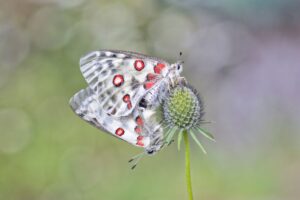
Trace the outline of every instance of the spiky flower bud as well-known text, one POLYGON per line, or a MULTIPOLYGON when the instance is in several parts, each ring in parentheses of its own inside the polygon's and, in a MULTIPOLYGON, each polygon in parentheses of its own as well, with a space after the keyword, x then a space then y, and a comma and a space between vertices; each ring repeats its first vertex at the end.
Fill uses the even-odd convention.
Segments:
POLYGON ((190 86, 184 86, 180 85, 171 90, 169 97, 164 101, 163 108, 164 119, 165 119, 167 124, 174 127, 175 126, 181 129, 188 129, 196 127, 200 122, 203 115, 203 106, 197 91, 190 86))
POLYGON ((180 148, 180 144, 183 132, 188 132, 205 154, 206 152, 204 148, 198 139, 195 133, 200 133, 209 139, 214 141, 214 136, 200 127, 202 122, 203 122, 202 118, 204 114, 203 110, 203 106, 202 102, 198 93, 192 86, 185 84, 180 84, 170 90, 170 92, 166 99, 163 101, 162 110, 162 114, 164 124, 167 128, 165 136, 166 140, 166 143, 170 143, 174 135, 179 131, 178 138, 178 149, 180 148))

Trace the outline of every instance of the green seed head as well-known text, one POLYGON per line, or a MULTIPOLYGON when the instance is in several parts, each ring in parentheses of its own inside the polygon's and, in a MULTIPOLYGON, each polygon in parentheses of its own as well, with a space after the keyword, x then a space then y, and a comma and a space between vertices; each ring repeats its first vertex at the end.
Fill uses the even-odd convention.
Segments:
POLYGON ((168 98, 164 101, 163 106, 163 116, 167 124, 172 127, 176 127, 182 129, 188 129, 196 127, 199 123, 204 113, 203 112, 201 101, 197 92, 197 91, 190 86, 184 86, 180 85, 172 89, 168 98))

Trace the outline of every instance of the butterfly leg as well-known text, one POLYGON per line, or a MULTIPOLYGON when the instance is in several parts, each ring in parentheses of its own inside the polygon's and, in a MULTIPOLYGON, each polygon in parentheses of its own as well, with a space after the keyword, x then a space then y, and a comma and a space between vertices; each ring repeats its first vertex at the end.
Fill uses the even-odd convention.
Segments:
POLYGON ((182 85, 187 85, 187 81, 185 77, 179 77, 177 81, 177 84, 182 85))
POLYGON ((170 146, 175 140, 173 139, 166 145, 170 146))

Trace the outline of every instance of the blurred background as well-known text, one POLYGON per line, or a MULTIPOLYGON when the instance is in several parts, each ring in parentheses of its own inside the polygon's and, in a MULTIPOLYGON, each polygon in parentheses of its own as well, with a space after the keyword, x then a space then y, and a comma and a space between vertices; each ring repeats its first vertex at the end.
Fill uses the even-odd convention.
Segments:
POLYGON ((90 51, 101 49, 115 49, 130 50, 160 57, 172 62, 177 60, 181 50, 185 63, 183 75, 199 90, 205 104, 206 120, 214 123, 203 126, 215 135, 217 142, 213 143, 201 138, 209 154, 205 155, 192 143, 192 175, 195 199, 226 200, 298 200, 300 196, 300 51, 300 2, 296 0, 184 0, 126 0, 122 1, 96 0, 0 0, 0 200, 115 200, 119 199, 144 200, 187 199, 184 169, 184 152, 177 152, 176 145, 172 145, 153 157, 145 157, 133 172, 126 161, 142 150, 102 133, 79 118, 71 110, 68 104, 69 98, 86 84, 79 70, 79 57, 90 51))

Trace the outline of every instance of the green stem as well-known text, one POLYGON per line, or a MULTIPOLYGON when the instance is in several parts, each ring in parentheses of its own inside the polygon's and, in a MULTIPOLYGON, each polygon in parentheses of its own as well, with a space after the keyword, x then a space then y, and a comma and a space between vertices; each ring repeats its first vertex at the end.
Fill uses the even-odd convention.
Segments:
POLYGON ((189 197, 189 200, 193 200, 192 185, 191 180, 190 163, 190 150, 189 143, 188 132, 185 130, 183 133, 185 145, 185 165, 186 175, 186 179, 187 189, 189 197))

